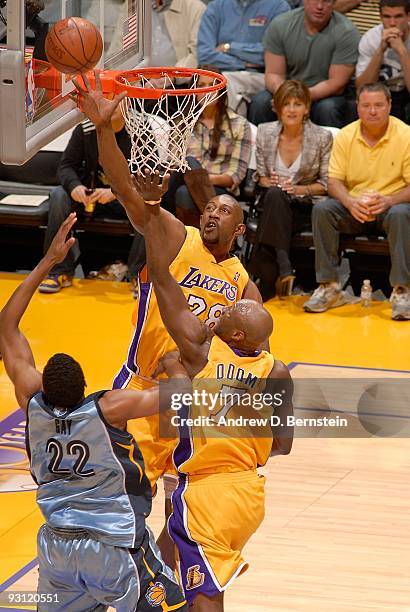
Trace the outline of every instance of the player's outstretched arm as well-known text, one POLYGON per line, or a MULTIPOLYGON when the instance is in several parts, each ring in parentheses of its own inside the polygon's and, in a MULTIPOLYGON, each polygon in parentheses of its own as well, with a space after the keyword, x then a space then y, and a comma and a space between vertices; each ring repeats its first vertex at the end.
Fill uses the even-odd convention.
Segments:
POLYGON ((278 404, 280 399, 280 405, 274 407, 274 411, 273 416, 277 416, 279 420, 277 425, 272 426, 273 439, 271 456, 286 454, 290 453, 292 447, 294 432, 294 427, 289 425, 288 418, 293 416, 293 382, 288 369, 282 361, 275 360, 274 367, 270 373, 265 391, 273 395, 278 394, 278 404))
POLYGON ((132 183, 127 162, 117 143, 111 121, 114 112, 125 96, 125 92, 117 95, 111 100, 104 96, 99 71, 94 70, 95 88, 93 88, 87 76, 82 74, 82 84, 78 78, 72 80, 77 90, 77 102, 79 107, 95 125, 97 133, 100 159, 105 173, 109 179, 112 187, 119 194, 125 193, 138 199, 138 195, 132 193, 132 183))
POLYGON ((46 255, 14 292, 0 313, 0 350, 2 354, 7 374, 14 385, 17 401, 22 408, 26 410, 27 402, 31 396, 42 388, 42 377, 40 372, 36 370, 33 355, 29 344, 26 338, 19 328, 20 321, 30 302, 32 297, 38 286, 54 265, 64 259, 75 240, 67 237, 76 220, 76 216, 73 212, 64 222, 55 237, 46 255))
MULTIPOLYGON (((127 161, 117 143, 111 123, 111 119, 114 112, 126 95, 125 92, 117 95, 111 100, 104 97, 99 70, 95 70, 95 89, 92 85, 86 75, 82 75, 83 84, 76 78, 73 82, 77 90, 79 107, 96 126, 99 156, 104 171, 110 182, 113 191, 124 207, 132 224, 140 233, 144 235, 144 205, 141 196, 137 190, 128 166, 127 161)), ((170 249, 170 262, 174 259, 180 249, 185 238, 185 227, 173 214, 161 209, 161 221, 166 225, 170 249)))
POLYGON ((192 394, 192 384, 187 372, 180 362, 178 353, 172 352, 161 358, 167 362, 164 368, 170 379, 163 379, 154 387, 144 391, 126 390, 115 390, 105 393, 99 402, 105 418, 109 424, 120 429, 124 429, 128 420, 152 415, 167 411, 173 404, 174 398, 180 398, 184 393, 192 394))
POLYGON ((198 359, 203 363, 204 348, 207 338, 207 330, 205 326, 191 311, 180 287, 169 271, 169 263, 170 259, 168 248, 169 239, 165 228, 160 219, 160 200, 162 193, 166 191, 168 180, 166 175, 162 183, 158 172, 151 174, 147 170, 145 175, 138 174, 135 178, 139 190, 145 202, 145 232, 148 272, 150 279, 153 283, 159 308, 164 325, 178 346, 183 364, 197 364, 198 359))

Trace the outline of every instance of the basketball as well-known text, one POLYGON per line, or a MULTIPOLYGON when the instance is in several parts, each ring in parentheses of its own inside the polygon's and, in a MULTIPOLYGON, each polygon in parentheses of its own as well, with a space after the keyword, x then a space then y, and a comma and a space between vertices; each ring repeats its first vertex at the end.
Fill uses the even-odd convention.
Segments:
POLYGON ((70 74, 78 73, 87 71, 93 68, 98 62, 101 56, 103 48, 103 43, 101 35, 98 29, 94 24, 87 20, 79 17, 70 17, 56 22, 49 32, 46 39, 45 48, 46 54, 49 61, 56 69, 63 73, 70 74))

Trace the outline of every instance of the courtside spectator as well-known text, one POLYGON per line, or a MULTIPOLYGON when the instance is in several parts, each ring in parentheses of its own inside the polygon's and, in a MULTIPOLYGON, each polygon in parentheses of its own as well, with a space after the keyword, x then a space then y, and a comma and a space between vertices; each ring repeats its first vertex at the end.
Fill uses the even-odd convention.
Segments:
POLYGON ((266 29, 273 18, 289 10, 289 6, 286 0, 213 0, 207 7, 201 21, 198 37, 198 59, 200 64, 211 64, 216 66, 222 71, 228 81, 228 104, 236 112, 246 116, 247 104, 254 94, 264 89, 264 53, 262 43, 262 39, 266 29))
POLYGON ((341 289, 338 273, 339 255, 338 250, 340 233, 351 234, 361 234, 371 229, 383 229, 387 234, 390 250, 391 263, 390 280, 393 290, 391 295, 392 309, 392 318, 396 320, 410 320, 410 127, 395 117, 390 116, 391 98, 389 89, 382 82, 363 86, 358 92, 358 120, 347 126, 336 136, 330 158, 328 189, 330 198, 314 205, 312 213, 312 222, 315 250, 316 276, 319 286, 304 306, 306 311, 315 313, 339 306, 346 302, 346 295, 341 289))
POLYGON ((406 117, 406 106, 410 101, 410 50, 409 21, 410 5, 408 0, 381 0, 380 9, 382 23, 368 31, 361 40, 359 46, 359 58, 356 68, 356 84, 358 88, 363 85, 381 81, 385 83, 391 92, 392 100, 392 107, 391 114, 405 121, 406 117))
MULTIPOLYGON (((98 151, 95 127, 90 121, 86 120, 75 128, 63 154, 57 173, 61 185, 55 188, 50 194, 48 220, 45 236, 44 247, 44 253, 48 250, 61 225, 73 210, 77 210, 79 217, 83 214, 84 210, 91 212, 96 217, 120 219, 126 219, 126 213, 112 192, 109 183, 98 161, 98 151)), ((40 285, 38 290, 42 293, 54 293, 72 285, 75 269, 81 255, 77 240, 63 261, 58 263, 52 268, 48 277, 40 285)), ((124 127, 124 120, 118 107, 112 119, 112 123, 118 145, 128 160, 130 156, 131 144, 130 138, 124 127)), ((132 249, 132 257, 136 258, 138 254, 135 243, 132 249)), ((142 238, 137 232, 133 242, 142 242, 142 238)), ((130 253, 129 262, 129 267, 133 268, 133 261, 130 253)))
POLYGON ((274 120, 275 117, 271 109, 271 97, 286 78, 303 81, 309 88, 312 101, 311 118, 316 124, 328 126, 341 127, 346 124, 347 101, 344 93, 353 75, 358 56, 358 47, 360 35, 356 27, 343 15, 333 10, 334 0, 305 0, 304 6, 289 12, 274 19, 266 31, 263 42, 265 49, 265 84, 267 89, 254 97, 250 106, 248 117, 251 122, 257 124, 274 120))
POLYGON ((259 125, 257 135, 257 172, 259 176, 259 186, 265 190, 262 205, 262 213, 259 220, 255 244, 249 269, 255 277, 259 279, 259 289, 264 300, 275 294, 281 296, 291 294, 294 277, 292 264, 289 255, 292 232, 310 229, 312 205, 322 199, 327 193, 328 167, 333 135, 327 130, 312 123, 309 118, 311 100, 308 88, 303 83, 293 80, 282 83, 274 97, 274 103, 279 121, 259 125))

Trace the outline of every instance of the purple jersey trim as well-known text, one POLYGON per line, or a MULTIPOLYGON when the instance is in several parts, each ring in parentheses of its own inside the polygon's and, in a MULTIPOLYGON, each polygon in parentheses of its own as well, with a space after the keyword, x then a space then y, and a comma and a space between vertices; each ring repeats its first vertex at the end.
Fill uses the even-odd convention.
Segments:
POLYGON ((169 533, 178 548, 180 561, 180 578, 184 594, 189 604, 192 604, 198 593, 202 593, 210 597, 212 597, 221 592, 221 587, 217 585, 203 558, 199 547, 191 537, 184 522, 185 508, 184 493, 188 485, 187 477, 181 474, 179 485, 172 495, 173 512, 168 521, 168 527, 169 533), (198 575, 202 577, 202 583, 195 587, 187 588, 188 573, 191 568, 197 569, 198 575))
POLYGON ((124 363, 120 371, 114 379, 113 384, 113 389, 122 389, 126 387, 129 381, 132 377, 133 375, 133 371, 132 373, 124 363))
POLYGON ((181 416, 178 427, 179 441, 173 452, 173 462, 179 474, 184 473, 180 471, 180 466, 192 456, 193 450, 193 444, 191 432, 191 428, 186 424, 186 420, 189 416, 189 407, 184 405, 180 408, 180 416, 181 416))
POLYGON ((152 283, 144 283, 140 282, 140 293, 137 318, 137 324, 129 350, 126 364, 130 371, 136 372, 139 369, 136 363, 136 354, 142 331, 147 315, 150 294, 152 290, 152 283))
POLYGON ((142 330, 146 320, 152 287, 151 283, 145 283, 139 282, 140 295, 137 316, 137 325, 128 351, 126 363, 122 367, 120 371, 113 380, 113 389, 124 388, 131 378, 133 374, 139 374, 139 368, 136 362, 136 354, 137 352, 142 330))
POLYGON ((260 355, 262 351, 261 350, 257 350, 251 353, 246 353, 236 348, 230 347, 229 347, 237 356, 242 357, 256 357, 260 355))

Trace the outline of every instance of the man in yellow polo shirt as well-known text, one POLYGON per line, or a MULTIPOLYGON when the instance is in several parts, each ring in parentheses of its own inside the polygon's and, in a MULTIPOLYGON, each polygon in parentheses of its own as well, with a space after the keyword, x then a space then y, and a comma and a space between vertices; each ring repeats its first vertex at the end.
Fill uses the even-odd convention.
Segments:
POLYGON ((315 257, 316 276, 319 286, 303 306, 306 311, 315 313, 343 305, 347 300, 341 288, 338 277, 339 256, 338 251, 340 233, 357 234, 366 232, 366 224, 375 223, 387 233, 392 264, 390 273, 392 312, 392 318, 396 320, 410 320, 410 127, 395 117, 390 116, 391 96, 387 87, 382 82, 363 86, 358 90, 357 101, 359 119, 341 130, 334 141, 329 167, 328 198, 314 205, 312 212, 312 225, 316 252, 315 257))

